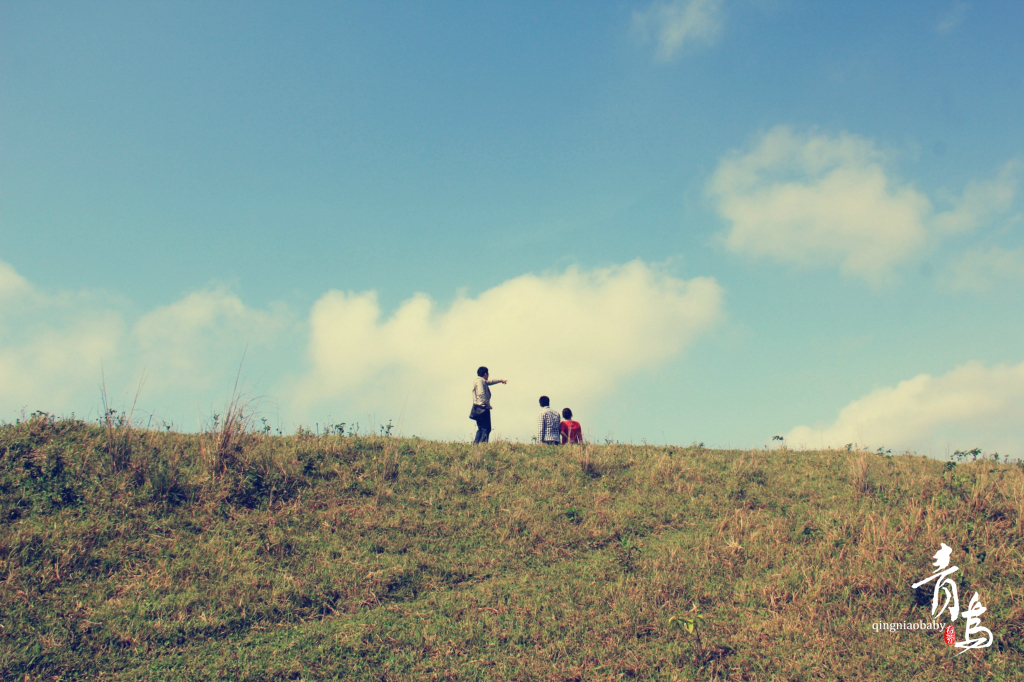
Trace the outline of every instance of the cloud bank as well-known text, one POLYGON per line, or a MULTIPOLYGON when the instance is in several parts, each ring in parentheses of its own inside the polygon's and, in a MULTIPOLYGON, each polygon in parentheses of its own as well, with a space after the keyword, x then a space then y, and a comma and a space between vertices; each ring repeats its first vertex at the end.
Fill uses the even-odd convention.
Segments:
POLYGON ((679 0, 667 3, 656 2, 643 11, 636 11, 633 15, 632 28, 635 35, 645 42, 653 41, 656 45, 656 57, 661 61, 671 60, 685 46, 694 44, 711 45, 721 33, 722 21, 721 0, 679 0))
POLYGON ((410 298, 385 320, 373 293, 328 292, 313 306, 310 316, 309 370, 292 389, 293 401, 304 404, 303 412, 324 412, 331 403, 361 406, 382 421, 387 417, 401 422, 405 434, 440 434, 444 437, 462 437, 474 427, 468 419, 471 385, 477 366, 488 365, 493 378, 507 378, 509 385, 494 387, 494 424, 497 435, 525 439, 531 436, 538 396, 548 394, 556 406, 587 407, 611 391, 620 380, 640 370, 652 368, 678 354, 713 327, 721 316, 722 290, 712 278, 684 280, 666 275, 637 260, 626 265, 590 271, 573 268, 556 274, 519 276, 472 298, 460 298, 444 311, 422 293, 410 298))
POLYGON ((628 376, 670 360, 715 326, 722 313, 722 290, 712 278, 678 279, 636 260, 623 266, 517 277, 473 297, 462 297, 443 310, 424 294, 416 294, 385 318, 374 292, 326 292, 304 317, 280 305, 254 309, 223 288, 204 289, 131 318, 123 301, 86 293, 49 295, 36 289, 7 264, 0 262, 0 416, 10 421, 24 409, 96 417, 100 411, 100 387, 104 377, 115 408, 129 408, 136 388, 145 374, 139 408, 188 430, 221 409, 230 396, 243 354, 247 353, 242 375, 246 387, 265 398, 259 408, 287 431, 301 423, 336 421, 360 422, 366 431, 390 419, 407 435, 462 439, 474 426, 468 419, 470 383, 479 364, 511 383, 494 389, 496 435, 529 440, 538 395, 548 393, 556 403, 583 413, 628 376))
POLYGON ((815 427, 801 426, 795 428, 786 435, 787 443, 796 448, 841 447, 848 443, 874 448, 882 446, 938 456, 958 449, 965 450, 975 447, 1017 456, 1024 454, 1024 435, 1018 426, 1024 422, 1024 362, 1015 366, 995 365, 988 367, 972 361, 938 377, 922 374, 891 387, 880 388, 844 407, 834 423, 815 427))
POLYGON ((160 421, 163 417, 180 425, 187 414, 190 427, 213 410, 219 410, 231 391, 238 368, 248 346, 247 364, 257 365, 270 361, 272 352, 285 336, 281 332, 293 323, 289 313, 279 306, 263 311, 248 308, 233 294, 219 287, 195 292, 170 305, 158 307, 132 320, 125 313, 126 302, 90 292, 45 293, 32 285, 7 264, 0 261, 0 386, 0 418, 7 420, 20 416, 22 410, 42 410, 59 414, 72 413, 88 418, 100 415, 100 388, 105 382, 114 408, 129 409, 136 389, 142 383, 140 407, 160 421))
POLYGON ((937 213, 930 198, 911 185, 894 179, 886 168, 891 161, 871 140, 847 133, 832 136, 797 132, 779 125, 760 137, 748 152, 734 151, 722 158, 706 188, 719 213, 731 225, 724 236, 725 247, 735 252, 805 267, 830 266, 875 284, 886 279, 897 265, 918 256, 927 245, 949 235, 975 230, 991 217, 1010 208, 1015 196, 1020 163, 1009 161, 992 180, 970 182, 961 195, 950 200, 951 208, 937 213))

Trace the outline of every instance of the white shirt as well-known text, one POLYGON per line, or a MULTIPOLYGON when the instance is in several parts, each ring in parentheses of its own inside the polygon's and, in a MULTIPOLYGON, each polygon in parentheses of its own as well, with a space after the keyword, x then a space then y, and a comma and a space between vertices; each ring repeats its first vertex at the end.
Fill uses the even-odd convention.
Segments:
POLYGON ((473 404, 481 406, 486 408, 490 406, 490 399, 491 393, 488 386, 500 383, 500 380, 490 380, 486 381, 481 377, 477 377, 474 382, 472 389, 473 395, 473 404))

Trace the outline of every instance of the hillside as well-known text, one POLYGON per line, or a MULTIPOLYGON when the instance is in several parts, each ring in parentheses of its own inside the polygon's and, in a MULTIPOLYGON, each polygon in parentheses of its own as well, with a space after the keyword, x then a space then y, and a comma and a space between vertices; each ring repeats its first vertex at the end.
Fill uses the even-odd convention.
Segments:
POLYGON ((1016 465, 984 460, 953 465, 921 457, 848 452, 737 451, 618 445, 555 448, 505 443, 482 446, 384 437, 246 434, 232 421, 207 434, 141 431, 124 418, 99 425, 35 414, 25 422, 0 426, 0 669, 3 679, 229 680, 316 679, 414 680, 931 679, 1015 679, 1024 673, 1024 559, 1024 471, 1016 465), (963 610, 976 590, 988 611, 979 618, 994 634, 993 646, 957 656, 937 632, 879 632, 873 623, 930 621, 931 592, 909 587, 929 575, 940 542, 951 546, 963 610))

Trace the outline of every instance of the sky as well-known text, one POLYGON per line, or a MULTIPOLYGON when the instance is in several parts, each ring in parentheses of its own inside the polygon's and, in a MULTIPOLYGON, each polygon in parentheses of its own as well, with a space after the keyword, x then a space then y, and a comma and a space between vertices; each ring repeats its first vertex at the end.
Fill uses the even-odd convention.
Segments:
POLYGON ((493 437, 529 442, 541 394, 574 412, 588 440, 740 448, 773 446, 881 448, 943 457, 971 447, 1024 458, 1024 125, 1024 9, 1019 2, 814 2, 810 0, 680 0, 672 2, 184 2, 0 2, 0 420, 11 422, 37 410, 95 420, 107 402, 147 425, 192 431, 207 428, 238 388, 259 420, 284 433, 342 423, 359 430, 447 440, 471 439, 470 390, 479 365, 509 384, 493 387, 493 437))

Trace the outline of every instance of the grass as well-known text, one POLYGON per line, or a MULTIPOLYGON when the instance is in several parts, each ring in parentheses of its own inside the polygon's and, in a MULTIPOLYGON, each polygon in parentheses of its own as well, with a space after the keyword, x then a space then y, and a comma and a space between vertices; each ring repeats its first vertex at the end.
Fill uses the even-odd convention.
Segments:
POLYGON ((37 414, 24 422, 0 426, 0 675, 3 679, 216 680, 585 680, 1018 679, 1024 670, 1024 559, 1024 473, 1019 466, 982 460, 952 467, 921 457, 849 452, 736 451, 621 445, 551 448, 498 442, 482 446, 374 436, 255 435, 236 427, 222 449, 223 432, 202 434, 144 431, 123 420, 94 425, 37 414), (987 608, 981 622, 995 634, 993 647, 957 657, 939 633, 873 631, 872 623, 929 620, 930 601, 909 586, 930 574, 932 557, 942 541, 952 547, 962 607, 976 590, 987 608))

